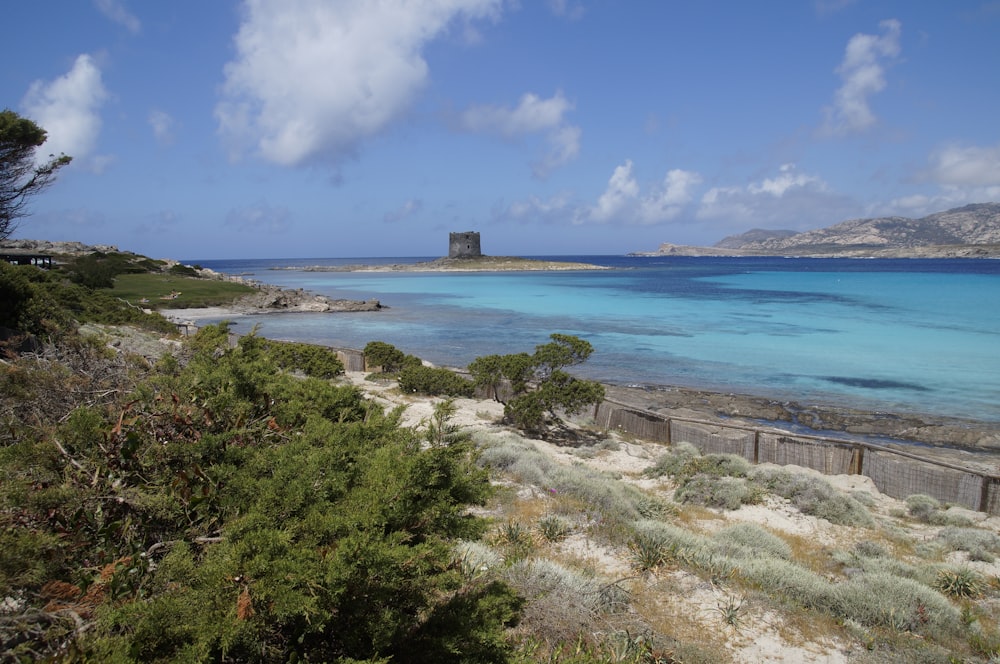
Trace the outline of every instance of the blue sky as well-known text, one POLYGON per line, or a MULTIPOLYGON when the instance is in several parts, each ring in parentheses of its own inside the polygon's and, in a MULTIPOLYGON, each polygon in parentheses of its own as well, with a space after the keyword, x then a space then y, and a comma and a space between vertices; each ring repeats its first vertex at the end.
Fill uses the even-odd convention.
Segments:
POLYGON ((809 230, 852 218, 891 215, 915 217, 969 203, 1000 201, 1000 0, 933 2, 858 0, 745 1, 573 0, 35 0, 5 4, 0 104, 34 120, 50 133, 43 151, 75 157, 53 186, 36 199, 14 237, 110 244, 146 255, 181 259, 356 256, 436 256, 446 253, 448 231, 479 230, 487 255, 612 254, 655 249, 660 243, 709 244, 752 228, 809 230))

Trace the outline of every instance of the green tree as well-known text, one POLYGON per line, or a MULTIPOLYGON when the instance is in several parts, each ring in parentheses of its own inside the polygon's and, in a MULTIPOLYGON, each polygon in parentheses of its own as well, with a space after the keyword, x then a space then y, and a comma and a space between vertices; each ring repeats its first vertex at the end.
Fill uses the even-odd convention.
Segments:
POLYGON ((552 342, 537 346, 533 354, 490 355, 477 358, 468 367, 477 387, 488 389, 495 400, 505 405, 505 420, 525 430, 540 431, 548 424, 561 422, 559 412, 571 414, 579 412, 589 405, 599 403, 604 397, 604 387, 596 382, 576 378, 562 369, 584 362, 593 352, 592 344, 575 336, 555 333, 550 336, 552 342))
POLYGON ((63 154, 56 156, 50 155, 48 161, 38 164, 35 157, 36 149, 45 143, 47 136, 46 131, 30 120, 8 109, 0 111, 0 240, 6 239, 16 227, 16 220, 27 215, 26 205, 30 197, 40 192, 53 182, 58 169, 70 163, 71 157, 63 154))
POLYGON ((419 358, 406 354, 391 344, 380 341, 371 341, 364 347, 365 364, 370 367, 380 366, 383 373, 395 373, 408 366, 418 366, 422 363, 419 358))

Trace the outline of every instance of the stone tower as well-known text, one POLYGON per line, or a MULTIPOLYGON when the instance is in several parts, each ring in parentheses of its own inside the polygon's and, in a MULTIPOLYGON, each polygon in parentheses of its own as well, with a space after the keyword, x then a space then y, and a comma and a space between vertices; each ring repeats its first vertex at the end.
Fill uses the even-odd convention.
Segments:
POLYGON ((449 240, 449 258, 477 258, 482 256, 479 232, 451 232, 449 240))

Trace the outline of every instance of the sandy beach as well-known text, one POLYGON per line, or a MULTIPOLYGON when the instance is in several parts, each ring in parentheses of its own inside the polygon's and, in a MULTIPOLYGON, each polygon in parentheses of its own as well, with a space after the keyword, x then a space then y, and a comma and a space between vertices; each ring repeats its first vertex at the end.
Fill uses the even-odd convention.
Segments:
MULTIPOLYGON (((539 540, 534 555, 570 569, 582 569, 606 582, 616 581, 629 590, 641 618, 675 638, 695 643, 703 659, 691 660, 751 664, 839 664, 886 661, 869 657, 866 645, 842 627, 809 624, 812 619, 778 607, 761 593, 751 594, 728 582, 712 582, 683 565, 668 565, 649 575, 635 575, 632 553, 627 548, 610 545, 580 528, 556 543, 539 540)), ((805 468, 784 465, 783 470, 832 486, 836 492, 862 500, 878 524, 872 527, 844 525, 806 514, 790 501, 776 496, 731 510, 684 507, 674 520, 696 536, 709 537, 741 524, 756 526, 788 542, 804 557, 829 556, 831 551, 849 551, 861 543, 891 537, 897 542, 934 543, 946 526, 923 523, 908 518, 908 503, 882 494, 868 477, 856 475, 823 475, 805 468)), ((473 399, 457 399, 453 423, 484 445, 505 444, 514 437, 526 449, 540 454, 564 468, 587 468, 671 502, 677 485, 668 479, 650 477, 647 472, 667 450, 662 445, 620 437, 612 432, 598 442, 583 437, 576 444, 525 438, 498 423, 504 409, 496 402, 473 399)), ((570 522, 586 520, 582 514, 566 514, 551 489, 506 478, 495 480, 515 495, 491 504, 483 513, 499 524, 514 523, 556 510, 570 522)), ((380 383, 367 380, 364 373, 354 371, 344 378, 387 408, 403 407, 403 425, 425 430, 440 399, 401 394, 391 382, 380 383)), ((1000 534, 1000 518, 956 507, 947 508, 948 520, 970 524, 987 532, 1000 534)), ((967 566, 986 579, 1000 576, 1000 562, 971 561, 967 552, 952 552, 945 557, 948 564, 967 566)), ((696 400, 711 399, 711 395, 687 393, 679 407, 700 413, 696 400)), ((544 624, 553 618, 532 617, 528 618, 544 624)))

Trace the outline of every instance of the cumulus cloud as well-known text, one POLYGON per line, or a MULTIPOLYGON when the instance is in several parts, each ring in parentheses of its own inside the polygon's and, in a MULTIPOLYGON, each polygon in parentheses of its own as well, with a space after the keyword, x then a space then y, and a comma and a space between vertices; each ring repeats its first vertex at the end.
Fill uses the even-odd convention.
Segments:
POLYGON ((863 131, 875 124, 876 118, 869 105, 869 98, 886 87, 885 68, 900 54, 901 23, 894 18, 880 22, 881 35, 856 34, 848 42, 843 60, 836 70, 842 80, 842 85, 835 93, 833 105, 824 109, 825 117, 824 132, 833 135, 844 135, 863 131))
POLYGON ((148 121, 153 131, 155 139, 162 145, 168 145, 173 143, 174 139, 174 133, 175 121, 169 114, 161 110, 154 110, 149 113, 148 121))
POLYGON ((589 219, 598 222, 607 222, 622 216, 627 209, 637 201, 639 194, 639 186, 632 173, 633 163, 628 159, 625 163, 615 168, 605 190, 599 198, 595 206, 590 210, 589 219))
POLYGON ((630 159, 615 169, 606 188, 594 206, 578 217, 577 222, 589 221, 600 223, 617 222, 632 224, 650 225, 667 222, 678 217, 693 197, 693 190, 701 181, 701 177, 695 172, 674 169, 668 172, 661 183, 652 187, 644 195, 632 172, 633 165, 630 159))
POLYGON ((383 221, 387 223, 393 223, 398 222, 418 213, 424 205, 420 199, 410 199, 398 208, 388 212, 383 215, 383 221))
POLYGON ((362 142, 380 132, 408 109, 428 78, 428 66, 422 55, 423 48, 458 19, 471 20, 495 16, 501 6, 501 0, 390 0, 360 3, 347 0, 245 0, 242 23, 235 38, 236 59, 226 64, 222 97, 215 110, 220 132, 238 154, 249 147, 266 159, 282 165, 295 165, 318 160, 336 162, 356 152, 362 142))
POLYGON ((812 228, 836 222, 857 214, 859 208, 845 197, 834 192, 820 177, 799 172, 793 164, 785 164, 780 167, 778 175, 742 186, 713 187, 702 196, 697 214, 698 219, 720 221, 734 227, 751 225, 770 228, 788 228, 793 229, 812 228))
POLYGON ((233 227, 240 231, 249 231, 275 234, 286 232, 292 224, 290 211, 284 207, 273 207, 265 202, 260 202, 253 205, 233 209, 226 215, 225 226, 233 227))
POLYGON ((1000 144, 986 147, 950 145, 936 151, 932 156, 932 164, 929 177, 939 184, 958 186, 1000 186, 1000 144))
POLYGON ((108 96, 102 81, 102 73, 90 55, 83 54, 77 57, 70 71, 51 82, 39 81, 32 83, 22 102, 26 116, 46 130, 48 137, 37 156, 40 161, 47 161, 48 155, 64 153, 75 158, 75 163, 87 165, 92 170, 100 171, 110 162, 108 157, 95 157, 93 154, 101 128, 100 108, 108 96))
POLYGON ((138 34, 141 30, 141 22, 135 15, 130 12, 121 0, 94 0, 94 4, 102 14, 112 21, 121 25, 134 34, 138 34))
POLYGON ((492 105, 475 105, 464 111, 459 117, 459 126, 465 131, 498 135, 511 141, 535 133, 545 133, 549 147, 549 151, 533 162, 532 167, 536 177, 544 178, 557 168, 574 159, 579 154, 581 133, 581 128, 567 124, 564 116, 573 109, 573 105, 559 90, 550 98, 544 99, 533 93, 524 94, 515 108, 492 105))
POLYGON ((1000 144, 993 146, 968 146, 949 144, 934 151, 929 158, 929 167, 915 178, 919 182, 938 186, 936 190, 897 197, 873 210, 874 215, 900 214, 917 217, 968 204, 1000 200, 1000 144))

